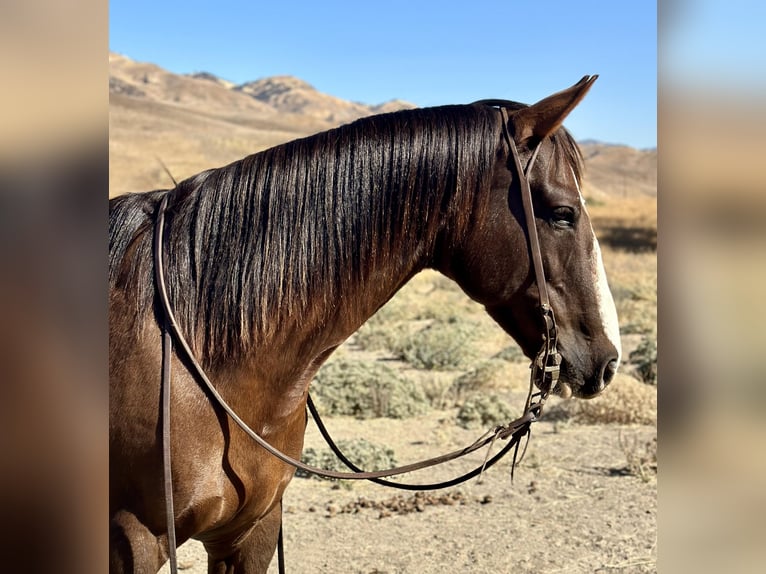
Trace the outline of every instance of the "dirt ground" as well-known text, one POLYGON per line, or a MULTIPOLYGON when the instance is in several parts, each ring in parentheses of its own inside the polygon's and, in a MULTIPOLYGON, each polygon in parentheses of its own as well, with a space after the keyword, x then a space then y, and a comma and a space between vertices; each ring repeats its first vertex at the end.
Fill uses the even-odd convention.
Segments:
MULTIPOLYGON (((525 460, 517 467, 513 484, 510 478, 510 456, 486 472, 481 482, 476 479, 444 491, 419 495, 367 483, 344 484, 296 477, 286 491, 284 521, 287 572, 390 574, 401 573, 489 572, 528 573, 656 572, 657 546, 657 484, 654 470, 642 476, 630 470, 629 460, 656 439, 656 426, 584 425, 542 420, 536 424, 525 460)), ((393 449, 399 464, 439 454, 469 444, 483 432, 457 427, 451 411, 432 411, 427 415, 405 420, 377 419, 363 421, 337 416, 326 421, 336 439, 363 437, 393 449)), ((206 573, 206 556, 201 544, 191 540, 178 550, 179 570, 189 573, 206 573)), ((483 454, 471 459, 410 477, 411 481, 429 482, 454 476, 482 462, 483 454)), ((321 439, 311 423, 307 433, 307 446, 322 446, 321 439)), ((269 572, 277 572, 275 556, 269 572)), ((520 406, 524 398, 511 404, 520 406)))

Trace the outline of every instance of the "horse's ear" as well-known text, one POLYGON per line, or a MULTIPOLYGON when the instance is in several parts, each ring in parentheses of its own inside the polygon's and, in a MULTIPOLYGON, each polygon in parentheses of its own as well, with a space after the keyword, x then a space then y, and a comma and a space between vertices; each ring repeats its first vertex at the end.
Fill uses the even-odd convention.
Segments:
POLYGON ((547 97, 532 105, 513 112, 510 117, 510 125, 517 143, 521 143, 533 138, 539 141, 556 131, 566 117, 577 105, 583 99, 598 76, 585 76, 576 84, 564 90, 547 97))

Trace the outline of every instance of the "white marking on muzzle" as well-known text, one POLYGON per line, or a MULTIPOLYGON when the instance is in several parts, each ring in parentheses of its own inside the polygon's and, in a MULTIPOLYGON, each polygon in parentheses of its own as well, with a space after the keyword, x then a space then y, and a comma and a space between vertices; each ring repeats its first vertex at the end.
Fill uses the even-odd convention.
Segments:
POLYGON ((619 362, 622 352, 618 318, 615 304, 607 280, 602 258, 599 244, 594 233, 593 238, 593 248, 592 263, 594 270, 594 277, 597 287, 597 296, 600 316, 607 336, 614 346, 617 351, 617 361, 619 362))
MULTIPOLYGON (((622 354, 617 312, 613 297, 608 284, 599 243, 591 224, 591 232, 593 240, 593 247, 591 257, 591 265, 596 291, 596 296, 599 308, 599 312, 604 330, 609 340, 614 346, 617 351, 618 364, 622 354)), ((581 192, 574 170, 571 170, 583 209, 585 210, 585 200, 581 192)))

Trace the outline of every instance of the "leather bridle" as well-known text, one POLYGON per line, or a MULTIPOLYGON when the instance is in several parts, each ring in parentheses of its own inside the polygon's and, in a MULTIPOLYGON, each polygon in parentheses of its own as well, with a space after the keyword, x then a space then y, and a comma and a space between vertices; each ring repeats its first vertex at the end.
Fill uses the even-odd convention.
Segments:
MULTIPOLYGON (((520 157, 514 140, 507 131, 509 122, 506 109, 501 106, 500 111, 503 121, 503 133, 512 155, 520 183, 522 204, 524 209, 529 246, 539 295, 539 308, 544 325, 543 344, 531 366, 532 370, 531 381, 537 381, 543 395, 541 398, 547 398, 548 394, 555 389, 558 383, 560 372, 561 356, 557 348, 557 329, 553 309, 550 303, 543 265, 542 254, 537 231, 529 178, 533 166, 541 147, 541 143, 537 144, 526 167, 526 171, 522 167, 520 157)), ((491 105, 494 100, 486 100, 482 102, 491 105)))
MULTIPOLYGON (((175 526, 173 503, 170 442, 170 409, 171 361, 173 350, 173 339, 182 348, 193 374, 220 406, 243 431, 270 454, 287 464, 305 472, 332 479, 368 480, 391 487, 409 490, 432 490, 456 485, 480 474, 514 448, 514 456, 511 471, 512 477, 522 438, 530 436, 531 424, 540 417, 546 400, 558 381, 561 358, 556 346, 556 324, 548 296, 539 241, 536 228, 529 177, 540 147, 536 147, 524 170, 515 143, 508 131, 508 117, 502 101, 484 100, 476 103, 498 106, 503 120, 503 133, 509 149, 519 181, 531 257, 539 294, 540 310, 544 325, 543 344, 531 366, 530 384, 524 412, 519 418, 490 430, 467 447, 441 456, 386 470, 366 471, 358 467, 344 455, 329 435, 310 397, 307 401, 307 405, 329 447, 353 472, 341 472, 313 467, 293 458, 274 447, 249 427, 226 402, 216 389, 195 357, 177 322, 170 303, 165 282, 163 247, 165 218, 170 192, 163 196, 157 211, 154 232, 154 261, 156 285, 163 315, 162 330, 162 428, 164 485, 170 569, 173 574, 177 573, 175 526), (490 444, 490 450, 497 438, 511 440, 491 459, 488 452, 482 465, 452 480, 430 484, 407 484, 385 480, 390 477, 427 468, 459 458, 490 444), (535 386, 542 390, 534 393, 535 386)), ((280 528, 278 549, 280 558, 279 571, 284 572, 282 533, 280 528)))

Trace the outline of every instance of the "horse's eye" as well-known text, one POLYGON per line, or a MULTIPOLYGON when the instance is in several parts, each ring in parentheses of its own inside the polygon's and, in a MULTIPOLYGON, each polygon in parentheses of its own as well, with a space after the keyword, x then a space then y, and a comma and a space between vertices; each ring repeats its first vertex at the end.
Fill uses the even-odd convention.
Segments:
POLYGON ((573 228, 575 221, 575 212, 571 207, 561 206, 553 209, 552 214, 551 221, 554 226, 562 228, 573 228))

